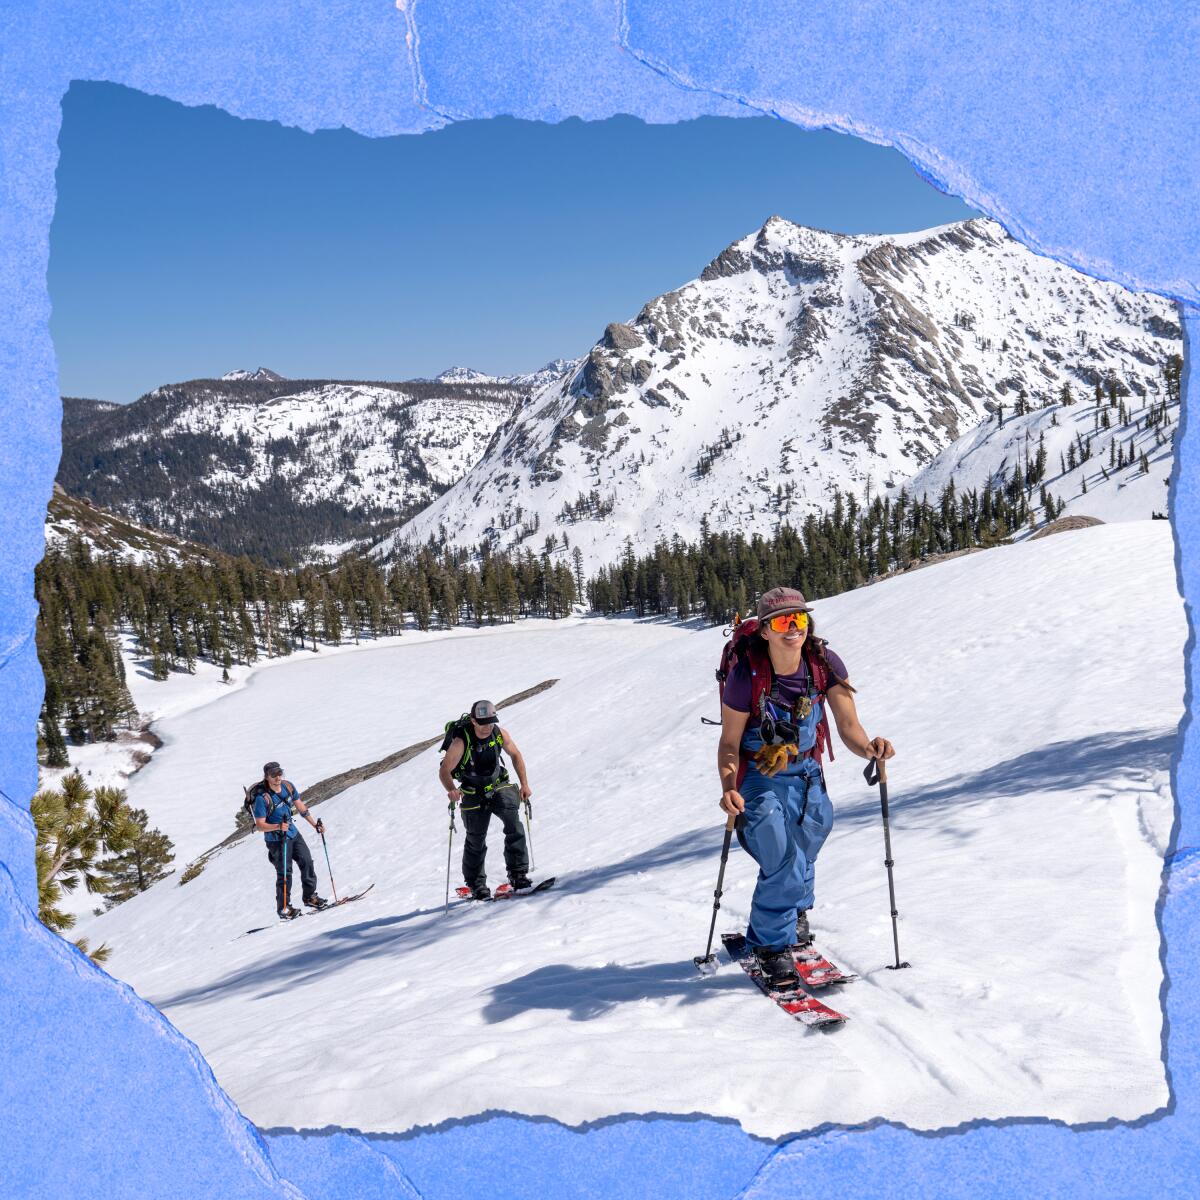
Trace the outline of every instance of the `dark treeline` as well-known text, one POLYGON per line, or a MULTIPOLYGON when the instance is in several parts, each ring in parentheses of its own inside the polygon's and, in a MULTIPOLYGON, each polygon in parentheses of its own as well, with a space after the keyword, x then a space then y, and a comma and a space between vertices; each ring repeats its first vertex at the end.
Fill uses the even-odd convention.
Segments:
POLYGON ((566 616, 578 595, 577 575, 566 564, 552 562, 550 553, 489 553, 476 561, 466 552, 436 554, 425 548, 386 568, 364 558, 347 558, 334 569, 273 570, 249 559, 218 555, 182 558, 165 554, 140 563, 111 554, 97 555, 80 539, 50 549, 36 572, 38 651, 47 685, 41 723, 43 760, 50 766, 67 766, 65 736, 79 743, 110 739, 137 716, 126 683, 118 638, 127 634, 154 679, 166 679, 172 671, 193 672, 201 660, 224 668, 321 646, 397 634, 405 628, 450 628, 464 621, 499 624, 527 616, 566 616))
MULTIPOLYGON (((596 611, 609 614, 631 609, 640 615, 665 614, 702 617, 715 622, 727 621, 734 613, 746 613, 762 589, 782 583, 799 588, 809 598, 835 595, 934 554, 999 544, 1032 517, 1030 491, 1041 479, 1045 464, 1036 457, 1014 469, 1014 476, 1004 488, 958 493, 952 482, 935 503, 901 494, 895 499, 876 499, 864 507, 854 497, 835 492, 829 512, 807 518, 798 529, 784 523, 771 537, 708 530, 706 519, 698 543, 659 542, 650 553, 638 558, 629 544, 620 563, 599 572, 588 584, 589 601, 596 611)), ((1059 505, 1043 487, 1047 515, 1057 515, 1059 505)))

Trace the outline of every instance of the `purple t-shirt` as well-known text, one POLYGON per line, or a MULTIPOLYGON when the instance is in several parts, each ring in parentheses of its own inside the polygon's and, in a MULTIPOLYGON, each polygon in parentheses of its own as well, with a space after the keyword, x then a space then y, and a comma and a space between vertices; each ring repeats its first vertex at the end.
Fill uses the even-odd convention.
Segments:
MULTIPOLYGON (((791 675, 775 675, 769 697, 773 704, 782 709, 790 710, 798 697, 808 695, 811 686, 807 663, 802 659, 800 669, 791 675)), ((749 713, 752 691, 750 670, 743 660, 734 667, 725 684, 722 703, 739 712, 749 713)), ((842 659, 826 646, 825 654, 834 675, 841 679, 848 679, 848 672, 842 659)))

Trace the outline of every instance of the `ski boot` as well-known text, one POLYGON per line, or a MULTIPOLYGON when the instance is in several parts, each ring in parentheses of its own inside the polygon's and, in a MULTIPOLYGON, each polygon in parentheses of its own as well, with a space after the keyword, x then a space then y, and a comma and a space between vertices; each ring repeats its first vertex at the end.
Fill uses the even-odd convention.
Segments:
POLYGON ((304 905, 318 911, 328 906, 329 901, 315 894, 304 899, 304 905))
POLYGON ((790 949, 774 950, 754 946, 753 951, 768 987, 773 990, 789 990, 797 988, 800 981, 793 957, 790 949))
POLYGON ((472 889, 472 899, 479 901, 486 901, 491 899, 491 889, 484 883, 476 884, 472 889))
POLYGON ((525 871, 509 874, 509 881, 513 890, 527 890, 533 886, 532 882, 525 871))
POLYGON ((808 910, 798 910, 797 915, 795 940, 793 944, 797 947, 806 947, 811 945, 814 940, 808 922, 808 910))
POLYGON ((279 910, 277 915, 281 921, 293 920, 301 916, 302 912, 289 904, 285 909, 279 910))

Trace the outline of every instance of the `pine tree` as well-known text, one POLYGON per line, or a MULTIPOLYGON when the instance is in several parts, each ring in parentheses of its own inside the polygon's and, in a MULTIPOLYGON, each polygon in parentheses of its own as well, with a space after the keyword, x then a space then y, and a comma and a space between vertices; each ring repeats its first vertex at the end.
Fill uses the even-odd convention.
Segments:
POLYGON ((98 864, 98 868, 107 878, 105 907, 110 908, 145 890, 169 873, 168 868, 174 858, 172 841, 159 830, 148 828, 148 818, 145 810, 129 808, 128 817, 134 827, 123 850, 98 864))
MULTIPOLYGON (((39 896, 39 920, 53 931, 62 933, 74 926, 75 916, 57 907, 64 891, 73 891, 81 882, 89 893, 104 895, 109 885, 96 860, 101 853, 122 854, 136 832, 123 792, 110 788, 97 788, 94 794, 77 771, 63 777, 60 791, 40 790, 31 800, 31 814, 36 830, 35 855, 39 896)), ((99 963, 107 957, 107 947, 90 950, 82 939, 75 944, 99 963)))

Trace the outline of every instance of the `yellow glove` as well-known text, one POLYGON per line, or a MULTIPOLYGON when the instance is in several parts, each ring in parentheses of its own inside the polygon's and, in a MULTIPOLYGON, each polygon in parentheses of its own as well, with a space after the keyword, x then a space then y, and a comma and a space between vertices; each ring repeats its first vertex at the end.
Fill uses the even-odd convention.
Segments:
POLYGON ((755 765, 759 772, 769 777, 773 776, 786 767, 790 758, 798 755, 798 746, 793 743, 779 745, 764 745, 757 750, 754 755, 755 765))

